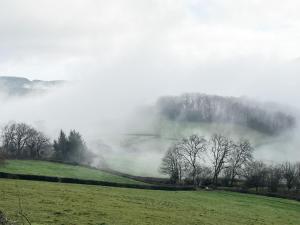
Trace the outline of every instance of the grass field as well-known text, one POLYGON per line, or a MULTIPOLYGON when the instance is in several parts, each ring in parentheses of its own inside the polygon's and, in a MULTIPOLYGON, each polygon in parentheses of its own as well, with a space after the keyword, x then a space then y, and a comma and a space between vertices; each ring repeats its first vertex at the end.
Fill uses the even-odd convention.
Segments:
POLYGON ((4 166, 0 166, 0 172, 4 172, 18 174, 27 174, 36 175, 51 176, 73 178, 95 180, 120 183, 139 184, 145 184, 140 182, 130 179, 108 173, 95 169, 88 168, 80 166, 75 166, 59 163, 47 162, 43 161, 23 160, 7 160, 4 166))
POLYGON ((18 195, 20 195, 21 203, 23 211, 28 217, 33 225, 76 225, 113 225, 142 225, 146 224, 161 225, 188 225, 192 224, 196 225, 234 225, 238 224, 245 225, 292 225, 300 225, 300 203, 295 201, 244 194, 225 192, 202 191, 194 192, 178 192, 143 190, 120 188, 114 188, 82 185, 13 180, 0 179, 0 210, 4 211, 14 220, 21 220, 16 214, 18 207, 18 195))

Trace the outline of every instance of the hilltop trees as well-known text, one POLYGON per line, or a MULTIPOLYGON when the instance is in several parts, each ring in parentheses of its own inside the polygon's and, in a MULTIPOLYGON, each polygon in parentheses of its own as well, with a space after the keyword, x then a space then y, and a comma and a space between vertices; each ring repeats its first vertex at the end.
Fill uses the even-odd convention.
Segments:
POLYGON ((86 145, 82 137, 79 133, 74 130, 70 131, 68 138, 65 133, 61 130, 58 139, 54 141, 53 148, 54 146, 54 159, 60 161, 78 163, 84 163, 88 161, 90 153, 89 153, 86 145))
POLYGON ((7 125, 3 128, 1 138, 2 142, 2 146, 1 148, 2 152, 6 157, 18 159, 23 158, 28 158, 37 159, 41 158, 42 151, 46 149, 50 145, 49 138, 44 135, 43 133, 24 123, 12 123, 7 125))
POLYGON ((1 141, 0 152, 1 158, 14 159, 53 159, 58 161, 78 163, 89 163, 93 157, 92 153, 88 151, 87 147, 80 133, 74 130, 70 131, 68 137, 62 130, 57 140, 56 139, 52 145, 50 139, 42 132, 27 124, 23 123, 10 123, 3 127, 1 135, 1 141))
POLYGON ((186 94, 179 96, 169 96, 160 98, 157 103, 157 108, 161 115, 171 120, 194 122, 216 122, 238 124, 267 134, 274 135, 291 128, 295 126, 296 120, 292 115, 276 110, 267 109, 261 104, 241 98, 228 97, 200 94, 194 93, 196 94, 186 94))

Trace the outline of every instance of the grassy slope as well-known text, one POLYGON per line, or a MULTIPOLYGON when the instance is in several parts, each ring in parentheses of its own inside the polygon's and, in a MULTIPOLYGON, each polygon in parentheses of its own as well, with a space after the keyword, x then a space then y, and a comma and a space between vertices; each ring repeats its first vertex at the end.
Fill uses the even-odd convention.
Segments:
POLYGON ((0 166, 0 172, 3 172, 19 174, 26 174, 37 175, 52 176, 73 178, 95 180, 122 183, 139 184, 143 184, 143 183, 130 179, 122 177, 101 171, 100 170, 92 169, 80 166, 76 166, 68 165, 60 163, 47 162, 43 161, 23 160, 10 160, 6 162, 5 166, 0 166))
POLYGON ((300 224, 300 203, 293 201, 259 196, 225 192, 208 192, 204 191, 194 192, 176 192, 141 190, 66 184, 11 180, 0 179, 0 210, 5 211, 12 219, 19 220, 15 213, 18 209, 18 202, 17 193, 20 192, 21 200, 25 214, 30 218, 32 224, 53 224, 57 225, 64 224, 75 224, 79 225, 98 224, 113 224, 117 225, 121 224, 140 225, 146 224, 161 225, 182 224, 233 225, 237 224, 250 225, 271 225, 269 224, 287 225, 291 224, 295 225, 300 224))

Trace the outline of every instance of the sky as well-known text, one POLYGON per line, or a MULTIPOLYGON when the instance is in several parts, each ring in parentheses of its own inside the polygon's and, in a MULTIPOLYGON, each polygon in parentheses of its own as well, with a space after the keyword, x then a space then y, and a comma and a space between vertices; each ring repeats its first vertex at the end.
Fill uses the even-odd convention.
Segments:
POLYGON ((277 0, 248 0, 244 1, 234 0, 168 0, 164 1, 154 0, 143 1, 135 0, 114 0, 110 1, 96 0, 64 0, 56 1, 46 0, 42 1, 34 0, 1 0, 0 5, 0 26, 1 30, 0 43, 0 65, 1 73, 9 75, 23 75, 31 78, 48 79, 78 79, 84 75, 84 68, 92 67, 97 74, 96 68, 106 67, 110 68, 124 62, 131 64, 145 64, 150 67, 154 64, 169 66, 175 64, 183 67, 194 68, 201 64, 253 59, 273 62, 294 60, 300 57, 300 16, 298 12, 300 5, 298 0, 288 0, 284 2, 277 0))
POLYGON ((161 95, 176 95, 186 92, 196 92, 229 96, 246 96, 261 101, 273 101, 300 110, 300 41, 300 1, 294 0, 218 0, 93 0, 0 0, 0 76, 20 76, 32 79, 55 80, 60 79, 74 81, 73 85, 41 98, 34 98, 2 103, 0 114, 2 123, 13 120, 21 121, 46 127, 49 134, 56 134, 59 129, 78 129, 86 135, 115 126, 110 122, 129 114, 137 106, 151 104, 161 95))

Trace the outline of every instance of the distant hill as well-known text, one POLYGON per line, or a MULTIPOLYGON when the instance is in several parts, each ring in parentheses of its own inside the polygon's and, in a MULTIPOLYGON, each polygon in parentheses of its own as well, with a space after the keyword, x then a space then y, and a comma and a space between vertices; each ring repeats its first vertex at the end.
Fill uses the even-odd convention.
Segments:
POLYGON ((37 80, 30 80, 26 78, 22 77, 21 77, 0 76, 0 92, 9 96, 22 96, 34 93, 41 93, 53 88, 56 87, 60 86, 66 83, 66 81, 60 80, 49 81, 37 80))
POLYGON ((273 135, 283 132, 292 128, 296 125, 296 118, 289 112, 279 105, 272 103, 267 103, 265 104, 244 98, 218 96, 195 93, 191 93, 178 96, 169 96, 161 97, 156 104, 156 108, 160 115, 172 121, 195 122, 199 123, 203 122, 208 123, 225 123, 234 124, 252 129, 266 134, 273 135))

